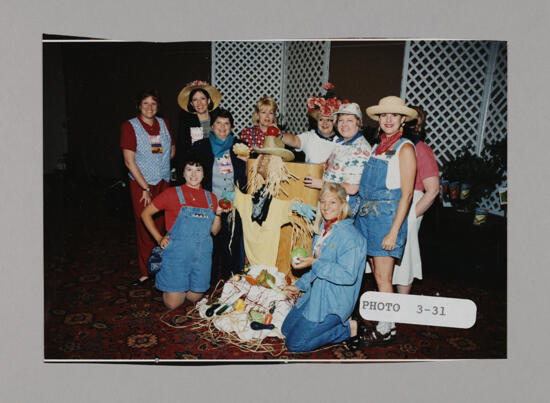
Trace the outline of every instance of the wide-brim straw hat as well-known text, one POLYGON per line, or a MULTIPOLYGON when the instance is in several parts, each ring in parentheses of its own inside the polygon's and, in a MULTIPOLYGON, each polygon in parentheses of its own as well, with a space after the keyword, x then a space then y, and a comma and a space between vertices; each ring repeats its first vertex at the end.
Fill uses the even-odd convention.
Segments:
POLYGON ((295 157, 292 151, 286 149, 282 140, 275 136, 266 136, 262 147, 260 148, 255 146, 253 147, 254 151, 260 154, 266 154, 275 155, 281 157, 285 161, 293 161, 295 157))
POLYGON ((177 99, 179 106, 186 111, 189 112, 188 108, 189 98, 190 93, 195 89, 201 88, 207 91, 213 104, 213 108, 208 110, 211 111, 217 108, 220 104, 222 95, 219 90, 212 86, 208 83, 203 81, 195 81, 187 84, 180 92, 177 99))
POLYGON ((417 118, 417 111, 409 107, 407 107, 404 100, 396 96, 388 96, 380 99, 378 104, 373 106, 368 107, 366 110, 367 115, 372 119, 378 121, 379 119, 379 115, 383 113, 395 113, 403 115, 406 117, 405 121, 410 121, 417 118))

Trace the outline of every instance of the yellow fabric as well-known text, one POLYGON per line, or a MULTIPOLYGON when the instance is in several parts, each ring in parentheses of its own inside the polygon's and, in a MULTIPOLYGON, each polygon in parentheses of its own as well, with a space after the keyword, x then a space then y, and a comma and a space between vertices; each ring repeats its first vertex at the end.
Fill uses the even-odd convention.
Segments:
POLYGON ((252 212, 252 196, 241 192, 235 186, 235 192, 234 205, 240 215, 243 227, 243 232, 245 251, 248 260, 251 265, 263 265, 271 267, 275 267, 280 237, 280 228, 289 222, 290 213, 290 201, 272 198, 267 218, 260 227, 257 222, 253 222, 251 218, 252 212))

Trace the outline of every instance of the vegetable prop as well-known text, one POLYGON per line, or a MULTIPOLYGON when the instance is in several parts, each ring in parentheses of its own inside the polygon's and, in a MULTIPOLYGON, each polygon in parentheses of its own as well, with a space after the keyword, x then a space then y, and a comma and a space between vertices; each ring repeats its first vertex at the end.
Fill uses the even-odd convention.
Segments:
POLYGON ((228 303, 226 304, 220 308, 215 312, 215 315, 219 315, 226 311, 228 308, 232 306, 233 305, 228 303))
POLYGON ((279 134, 280 130, 276 127, 270 126, 267 130, 267 135, 272 136, 277 136, 279 134))
POLYGON ((257 285, 257 283, 255 279, 249 274, 248 273, 245 277, 245 280, 250 284, 254 286, 255 285, 257 285))
POLYGON ((249 319, 252 323, 253 322, 263 323, 265 319, 263 314, 257 311, 253 310, 252 309, 249 313, 249 319))
POLYGON ((269 310, 269 312, 265 317, 264 324, 267 325, 271 324, 273 318, 272 314, 274 313, 276 306, 275 301, 273 301, 269 310))
POLYGON ((237 143, 233 145, 233 152, 237 155, 245 156, 249 156, 250 155, 250 151, 249 147, 245 144, 241 143, 237 143))
POLYGON ((275 326, 272 324, 266 324, 255 322, 251 322, 250 327, 254 330, 262 330, 266 329, 269 330, 274 329, 275 326))
POLYGON ((250 270, 250 266, 247 264, 245 264, 243 268, 243 273, 247 274, 250 270))
POLYGON ((232 280, 235 282, 239 282, 241 278, 242 277, 238 274, 234 274, 236 275, 233 275, 232 280))
POLYGON ((271 288, 268 282, 268 280, 273 284, 274 284, 276 280, 275 279, 268 271, 264 269, 260 273, 255 279, 258 285, 262 286, 265 288, 271 288))
POLYGON ((270 288, 277 292, 282 293, 284 292, 279 288, 268 278, 267 280, 266 278, 266 283, 268 284, 269 288, 270 288))
POLYGON ((218 203, 219 207, 225 210, 231 208, 231 201, 225 198, 221 198, 218 203))
POLYGON ((296 265, 300 264, 300 261, 298 259, 298 257, 304 258, 309 256, 309 255, 306 249, 301 247, 297 248, 295 248, 291 253, 290 255, 292 262, 296 265))
POLYGON ((217 308, 221 306, 221 304, 217 303, 218 304, 213 304, 211 307, 206 310, 205 314, 208 318, 209 317, 213 316, 214 312, 217 308))
POLYGON ((233 305, 234 309, 237 311, 243 310, 245 306, 246 305, 244 299, 245 301, 246 296, 244 293, 242 296, 237 299, 233 305))

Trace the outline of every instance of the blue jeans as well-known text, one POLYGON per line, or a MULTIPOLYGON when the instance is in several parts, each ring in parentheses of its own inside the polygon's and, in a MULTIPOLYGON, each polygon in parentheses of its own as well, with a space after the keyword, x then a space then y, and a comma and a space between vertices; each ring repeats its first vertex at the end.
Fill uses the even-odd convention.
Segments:
POLYGON ((311 351, 327 344, 342 342, 350 337, 350 329, 347 320, 344 325, 339 316, 335 314, 330 314, 326 316, 322 322, 313 322, 309 321, 302 315, 301 308, 293 307, 285 319, 282 326, 281 331, 286 338, 285 343, 288 349, 293 352, 302 352, 311 351))

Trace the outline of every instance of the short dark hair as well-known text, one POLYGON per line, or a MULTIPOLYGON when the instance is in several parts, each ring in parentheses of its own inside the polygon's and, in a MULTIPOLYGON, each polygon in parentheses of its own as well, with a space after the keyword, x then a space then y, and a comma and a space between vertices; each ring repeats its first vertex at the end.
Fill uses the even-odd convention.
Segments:
POLYGON ((200 92, 204 95, 206 96, 209 101, 208 108, 208 110, 212 110, 214 106, 213 102, 210 95, 209 94, 205 89, 201 88, 195 88, 190 92, 188 100, 188 111, 192 113, 196 112, 196 111, 192 105, 192 99, 194 95, 198 92, 200 92))
POLYGON ((234 122, 233 118, 229 110, 221 108, 219 108, 217 109, 211 113, 210 125, 213 126, 213 125, 217 118, 225 118, 229 119, 232 128, 234 122))
POLYGON ((185 154, 182 166, 182 169, 184 169, 186 165, 199 166, 200 166, 204 169, 206 167, 204 158, 202 154, 195 151, 189 151, 189 152, 185 154))
POLYGON ((159 92, 157 89, 149 89, 147 90, 143 90, 138 93, 135 100, 136 102, 136 107, 138 110, 140 106, 142 101, 146 98, 150 96, 156 101, 158 106, 160 107, 161 102, 159 92))

